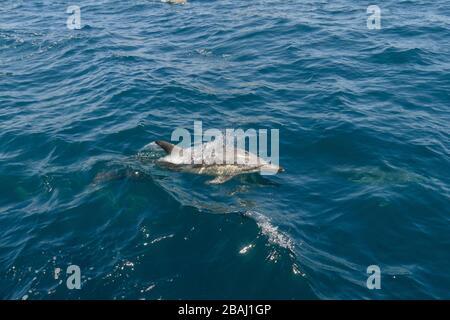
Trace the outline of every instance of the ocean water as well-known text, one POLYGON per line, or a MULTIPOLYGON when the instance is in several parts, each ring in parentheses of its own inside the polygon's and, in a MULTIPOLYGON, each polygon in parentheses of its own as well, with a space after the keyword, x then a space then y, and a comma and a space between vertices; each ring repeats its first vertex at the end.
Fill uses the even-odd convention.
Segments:
POLYGON ((171 5, 151 0, 1 1, 0 12, 0 299, 210 299, 214 298, 273 299, 377 299, 450 298, 450 114, 450 5, 448 1, 357 1, 193 0, 185 5, 171 5), (287 171, 276 176, 242 175, 220 185, 206 185, 207 177, 165 170, 153 164, 162 153, 151 142, 168 139, 177 126, 192 130, 194 121, 202 121, 204 128, 280 129, 280 163, 287 171), (366 8, 373 3, 381 7, 381 30, 368 30, 366 8), (81 30, 69 30, 66 25, 68 5, 81 6, 81 30), (80 266, 82 288, 70 290, 66 285, 68 265, 80 266), (367 266, 378 265, 381 272, 381 289, 367 289, 367 266))

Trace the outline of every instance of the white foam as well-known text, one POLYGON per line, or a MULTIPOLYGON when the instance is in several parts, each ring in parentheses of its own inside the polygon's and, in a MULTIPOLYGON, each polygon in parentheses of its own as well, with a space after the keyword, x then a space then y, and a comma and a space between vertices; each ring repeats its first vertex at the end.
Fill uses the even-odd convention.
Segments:
POLYGON ((278 230, 278 227, 274 226, 271 222, 269 218, 258 212, 254 211, 248 211, 244 214, 254 219, 259 227, 261 231, 261 233, 267 237, 270 243, 275 244, 279 246, 287 249, 293 252, 294 250, 294 242, 285 234, 278 230))

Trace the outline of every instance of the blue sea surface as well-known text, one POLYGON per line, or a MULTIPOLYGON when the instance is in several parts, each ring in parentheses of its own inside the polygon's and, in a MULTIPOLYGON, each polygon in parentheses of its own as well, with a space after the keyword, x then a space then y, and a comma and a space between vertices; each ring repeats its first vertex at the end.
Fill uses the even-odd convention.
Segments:
POLYGON ((0 299, 367 299, 450 299, 450 3, 446 1, 358 1, 192 0, 185 5, 171 5, 155 0, 72 0, 2 0, 0 12, 0 299), (156 140, 169 140, 176 127, 192 130, 194 121, 203 121, 203 128, 280 129, 280 163, 286 171, 276 176, 242 175, 220 185, 206 185, 208 177, 166 170, 151 162, 162 154, 151 143, 156 140), (374 4, 381 7, 381 30, 367 28, 367 6, 374 4), (81 30, 71 30, 66 27, 68 5, 81 7, 81 30), (68 265, 81 267, 81 289, 70 290, 66 285, 68 265), (368 267, 377 264, 381 272, 381 289, 367 289, 368 267), (139 153, 149 142, 152 152, 139 153))

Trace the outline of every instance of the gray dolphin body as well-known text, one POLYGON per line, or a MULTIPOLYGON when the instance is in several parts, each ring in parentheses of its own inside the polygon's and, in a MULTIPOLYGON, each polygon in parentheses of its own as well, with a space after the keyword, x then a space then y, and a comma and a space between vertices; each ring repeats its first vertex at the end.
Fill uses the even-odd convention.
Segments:
POLYGON ((187 2, 187 0, 164 0, 160 1, 163 2, 171 4, 186 4, 187 2))
POLYGON ((158 160, 159 164, 174 170, 203 175, 214 176, 213 180, 208 181, 209 184, 220 184, 225 182, 238 175, 265 171, 273 174, 285 171, 282 167, 272 164, 261 158, 247 151, 237 148, 232 149, 234 162, 225 161, 227 149, 226 146, 211 142, 189 148, 182 149, 166 141, 155 141, 155 143, 163 149, 168 155, 158 160))

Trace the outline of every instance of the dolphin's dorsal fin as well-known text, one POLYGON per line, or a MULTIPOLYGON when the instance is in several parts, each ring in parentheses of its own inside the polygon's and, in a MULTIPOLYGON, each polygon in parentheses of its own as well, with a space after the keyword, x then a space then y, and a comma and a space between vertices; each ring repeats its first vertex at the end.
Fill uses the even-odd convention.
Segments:
POLYGON ((168 142, 164 141, 155 141, 155 143, 159 146, 169 155, 176 146, 168 142))

